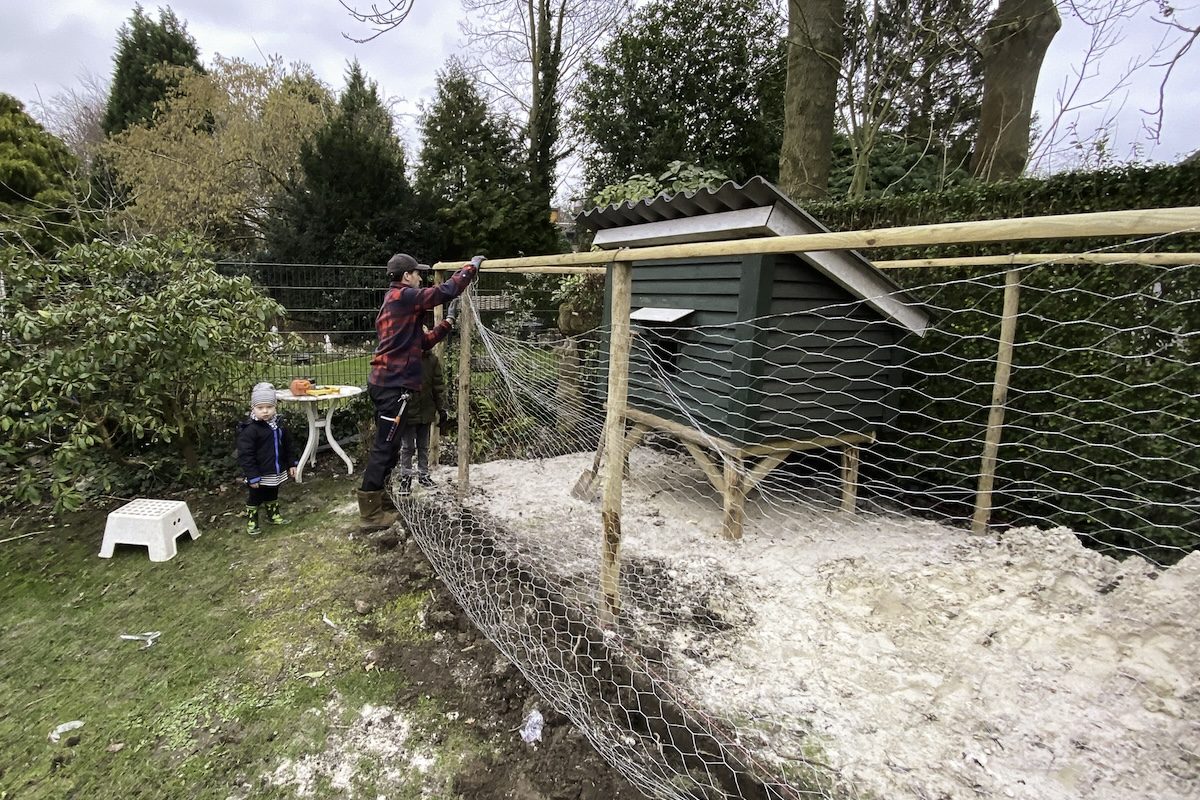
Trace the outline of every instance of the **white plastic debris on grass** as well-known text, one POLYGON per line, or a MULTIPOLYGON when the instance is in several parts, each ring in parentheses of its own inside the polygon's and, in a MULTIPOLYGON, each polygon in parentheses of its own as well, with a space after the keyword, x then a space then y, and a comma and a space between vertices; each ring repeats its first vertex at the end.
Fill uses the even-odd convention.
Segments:
POLYGON ((53 743, 58 743, 62 735, 71 731, 81 728, 85 723, 80 720, 67 722, 59 725, 50 732, 48 738, 53 743))
POLYGON ((143 642, 143 646, 138 649, 146 649, 152 646, 156 643, 157 639, 161 637, 161 631, 152 631, 138 634, 121 634, 120 637, 122 640, 133 641, 139 641, 143 642))
POLYGON ((529 713, 520 729, 520 734, 523 741, 528 744, 533 744, 541 740, 544 724, 544 720, 542 715, 536 708, 529 713))

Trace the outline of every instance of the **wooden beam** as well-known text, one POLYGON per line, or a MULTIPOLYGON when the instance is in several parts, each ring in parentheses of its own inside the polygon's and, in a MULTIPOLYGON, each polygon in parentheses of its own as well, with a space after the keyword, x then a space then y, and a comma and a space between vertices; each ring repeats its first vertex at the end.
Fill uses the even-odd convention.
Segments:
POLYGON ((629 472, 628 459, 632 450, 642 439, 649 430, 649 426, 644 423, 636 423, 627 433, 622 443, 621 457, 622 465, 622 473, 625 478, 629 477, 629 472))
POLYGON ((461 503, 466 497, 469 490, 469 470, 471 447, 469 421, 471 379, 472 303, 470 293, 464 293, 461 297, 461 303, 459 325, 459 356, 457 408, 458 418, 457 448, 458 468, 458 498, 461 503))
POLYGON ((683 440, 682 442, 697 464, 702 470, 717 492, 724 495, 726 491, 726 484, 722 473, 709 458, 705 449, 691 441, 683 440))
POLYGON ((1140 266, 1183 266, 1200 264, 1200 253, 1170 253, 1102 252, 1098 253, 1017 253, 1005 255, 894 260, 876 261, 872 262, 877 269, 889 269, 936 267, 991 266, 1010 266, 1029 265, 1044 266, 1067 265, 1103 265, 1126 264, 1140 266))
POLYGON ((745 487, 747 493, 757 486, 766 476, 787 458, 790 453, 789 451, 780 451, 765 457, 756 465, 751 469, 746 478, 745 487))
POLYGON ((746 494, 744 461, 741 457, 728 457, 724 458, 724 475, 725 491, 723 495, 724 507, 722 537, 728 540, 741 540, 744 530, 744 510, 746 494))
POLYGON ((742 449, 742 454, 748 456, 768 455, 781 452, 785 453, 799 452, 814 449, 821 449, 849 445, 869 444, 875 441, 875 433, 845 433, 834 436, 822 436, 804 440, 773 440, 762 444, 749 446, 742 449))
POLYGON ((978 534, 986 532, 992 506, 992 495, 998 451, 1002 433, 1019 309, 1020 272, 1014 268, 1007 273, 997 361, 991 404, 981 463, 977 495, 972 524, 972 532, 978 534))
MULTIPOLYGON (((679 259, 699 257, 896 247, 1075 238, 1149 235, 1200 230, 1200 207, 1125 210, 1079 214, 946 223, 930 225, 707 242, 492 260, 483 262, 483 270, 543 267, 605 266, 620 262, 679 259)), ((441 262, 435 268, 459 268, 459 262, 441 262)))
POLYGON ((853 513, 856 508, 857 493, 860 461, 860 450, 857 446, 847 444, 842 451, 842 464, 841 471, 843 488, 842 507, 844 512, 853 513))
POLYGON ((608 270, 608 266, 542 266, 538 267, 502 266, 490 267, 488 271, 501 272, 513 272, 525 274, 586 274, 605 275, 608 270))
POLYGON ((705 447, 713 448, 735 456, 741 453, 740 446, 719 437, 707 435, 695 429, 638 409, 627 407, 625 413, 628 418, 637 422, 645 422, 652 428, 670 433, 678 437, 682 441, 686 442, 690 441, 705 447))
POLYGON ((621 456, 624 442, 631 338, 630 314, 632 281, 632 264, 627 262, 613 264, 610 339, 609 350, 605 448, 612 456, 605 461, 602 506, 602 521, 603 533, 600 574, 600 600, 599 617, 601 625, 610 626, 615 624, 620 613, 620 595, 619 576, 621 539, 621 516, 624 460, 621 456))

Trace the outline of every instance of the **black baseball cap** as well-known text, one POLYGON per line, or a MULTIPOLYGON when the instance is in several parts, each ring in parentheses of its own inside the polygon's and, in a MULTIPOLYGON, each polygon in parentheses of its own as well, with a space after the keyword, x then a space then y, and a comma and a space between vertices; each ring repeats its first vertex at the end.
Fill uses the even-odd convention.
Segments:
POLYGON ((397 275, 412 271, 427 272, 432 272, 432 267, 426 264, 421 264, 414 258, 407 254, 399 253, 392 256, 387 263, 387 273, 390 275, 397 275))

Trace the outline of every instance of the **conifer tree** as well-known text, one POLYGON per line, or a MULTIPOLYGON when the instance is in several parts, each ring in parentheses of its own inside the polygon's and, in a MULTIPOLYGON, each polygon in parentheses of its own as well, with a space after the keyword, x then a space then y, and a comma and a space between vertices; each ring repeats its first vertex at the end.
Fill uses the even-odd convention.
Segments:
POLYGON ((453 59, 438 76, 436 96, 421 120, 422 146, 414 184, 425 216, 436 226, 433 243, 440 258, 468 257, 477 251, 498 255, 528 254, 552 251, 557 244, 541 194, 529 179, 517 125, 491 112, 463 64, 453 59))
POLYGON ((273 260, 304 263, 383 264, 392 253, 412 249, 419 226, 414 213, 413 194, 405 174, 405 154, 389 113, 381 103, 377 85, 368 79, 357 61, 348 69, 346 86, 340 96, 336 113, 300 150, 300 177, 282 196, 280 213, 267 232, 267 256, 273 260))
POLYGON ((73 224, 71 210, 74 205, 73 182, 78 163, 62 141, 47 131, 26 112, 21 102, 9 95, 0 93, 0 244, 44 254, 81 236, 81 231, 73 224))
POLYGON ((161 72, 162 64, 173 65, 202 71, 196 41, 187 33, 186 26, 169 8, 159 10, 159 20, 155 21, 137 4, 130 20, 119 30, 112 85, 102 123, 105 134, 111 136, 133 125, 152 121, 156 106, 176 84, 177 80, 161 72))

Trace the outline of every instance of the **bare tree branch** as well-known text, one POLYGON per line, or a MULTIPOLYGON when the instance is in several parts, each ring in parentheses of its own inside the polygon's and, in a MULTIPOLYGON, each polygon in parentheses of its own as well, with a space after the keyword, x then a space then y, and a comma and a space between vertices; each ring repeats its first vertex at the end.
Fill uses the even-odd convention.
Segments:
POLYGON ((1151 116, 1153 121, 1146 127, 1152 140, 1156 142, 1160 141, 1165 105, 1166 87, 1176 67, 1184 56, 1189 52, 1200 34, 1200 25, 1189 27, 1170 19, 1155 20, 1156 23, 1165 25, 1185 35, 1182 43, 1177 44, 1173 43, 1174 51, 1166 61, 1149 65, 1154 68, 1166 68, 1157 90, 1157 105, 1152 109, 1139 109, 1151 116))
POLYGON ((369 11, 359 11, 357 7, 349 4, 344 0, 338 2, 359 22, 374 26, 374 33, 364 38, 357 38, 343 32, 342 37, 359 44, 368 42, 396 28, 405 20, 412 9, 414 0, 396 0, 381 8, 379 4, 372 4, 369 11))

